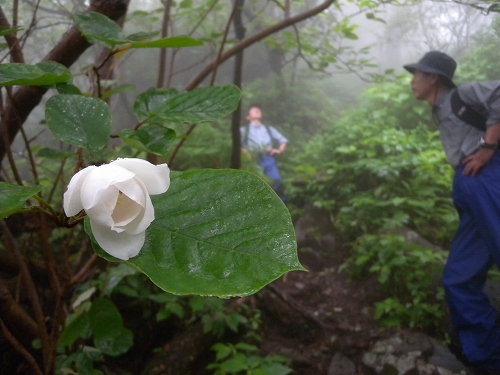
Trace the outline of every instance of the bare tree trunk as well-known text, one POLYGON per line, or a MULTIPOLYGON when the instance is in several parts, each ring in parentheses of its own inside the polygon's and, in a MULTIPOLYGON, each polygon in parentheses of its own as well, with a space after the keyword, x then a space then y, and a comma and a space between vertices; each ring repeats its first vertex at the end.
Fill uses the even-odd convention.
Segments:
MULTIPOLYGON (((163 47, 160 51, 159 68, 159 73, 158 77, 157 88, 161 88, 164 86, 166 69, 166 65, 167 49, 163 47)), ((166 38, 168 34, 168 27, 170 20, 170 15, 171 11, 172 0, 167 0, 165 4, 164 14, 163 18, 161 38, 166 38)))
MULTIPOLYGON (((241 136, 240 132, 241 122, 241 101, 240 101, 235 112, 233 112, 232 117, 231 134, 232 132, 232 145, 231 168, 237 169, 241 169, 241 136)), ((244 39, 245 33, 245 29, 242 22, 242 9, 244 5, 244 0, 236 0, 236 9, 233 21, 234 23, 236 38, 240 41, 244 39)), ((243 64, 243 56, 244 50, 240 50, 235 56, 235 61, 233 83, 241 89, 243 64)))
MULTIPOLYGON (((167 60, 167 49, 163 47, 160 51, 159 64, 158 78, 157 83, 157 88, 163 88, 165 83, 166 70, 167 60)), ((161 37, 165 39, 168 35, 168 30, 169 24, 171 17, 171 12, 172 0, 166 0, 164 8, 161 37)), ((155 165, 160 164, 162 160, 160 156, 154 154, 148 153, 146 157, 147 161, 155 165)))

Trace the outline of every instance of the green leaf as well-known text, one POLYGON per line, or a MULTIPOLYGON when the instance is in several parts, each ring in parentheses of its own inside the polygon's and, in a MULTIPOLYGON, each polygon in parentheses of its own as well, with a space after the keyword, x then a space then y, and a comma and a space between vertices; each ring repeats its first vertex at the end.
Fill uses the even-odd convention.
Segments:
POLYGON ((101 373, 100 371, 94 370, 94 363, 98 361, 102 360, 102 352, 95 348, 84 346, 83 349, 77 352, 75 358, 75 362, 76 370, 78 371, 78 375, 95 375, 101 373))
MULTIPOLYGON (((170 100, 179 95, 180 95, 180 91, 173 89, 160 89, 152 88, 138 96, 134 105, 134 112, 137 117, 139 121, 143 122, 147 120, 156 115, 156 109, 170 100)), ((166 121, 161 120, 160 123, 164 123, 166 121)), ((147 121, 150 123, 154 123, 154 121, 147 121)))
POLYGON ((128 329, 123 327, 123 321, 120 313, 116 306, 109 299, 99 299, 93 303, 89 313, 89 320, 94 339, 95 346, 104 353, 111 356, 117 356, 125 353, 133 346, 133 333, 128 329))
POLYGON ((124 141, 124 142, 137 149, 146 152, 158 155, 164 155, 168 153, 171 145, 176 136, 176 134, 174 130, 155 125, 144 126, 135 131, 129 129, 121 131, 119 135, 124 141))
POLYGON ((108 105, 100 99, 87 97, 76 95, 56 95, 47 102, 45 110, 46 120, 49 127, 55 136, 62 141, 72 145, 85 148, 93 152, 101 151, 107 144, 111 133, 112 117, 111 112, 108 105))
POLYGON ((138 32, 127 36, 127 40, 131 42, 138 41, 144 41, 150 39, 159 35, 159 32, 157 31, 153 32, 138 32))
POLYGON ((184 8, 189 8, 193 6, 193 1, 191 0, 182 0, 179 6, 182 10, 182 8, 186 9, 184 8))
POLYGON ((487 10, 490 12, 495 12, 500 13, 500 4, 496 3, 492 4, 494 5, 489 6, 487 10))
POLYGON ((67 83, 71 78, 71 74, 66 67, 58 63, 51 61, 31 65, 16 63, 12 63, 0 64, 0 86, 12 86, 16 85, 23 86, 52 86, 61 83, 67 83))
POLYGON ((174 37, 161 39, 152 41, 148 41, 144 40, 136 42, 132 42, 131 45, 132 48, 178 48, 185 47, 204 46, 203 42, 186 36, 180 36, 174 37))
POLYGON ((19 27, 11 29, 10 29, 6 27, 2 26, 1 28, 0 26, 0 36, 3 36, 15 34, 19 31, 23 29, 19 27))
MULTIPOLYGON (((181 173, 172 173, 171 187, 166 193, 151 197, 155 208, 155 220, 147 230, 145 245, 137 257, 131 259, 127 262, 145 273, 154 283, 167 292, 182 295, 190 294, 213 295, 221 297, 242 296, 253 294, 288 271, 305 269, 298 262, 295 235, 288 209, 270 187, 260 178, 252 173, 236 170, 212 170, 206 169, 181 173)), ((111 261, 119 261, 103 251, 93 239, 93 247, 97 254, 111 261)), ((85 230, 92 235, 88 218, 85 223, 85 230)))
POLYGON ((38 186, 27 187, 23 186, 0 182, 0 220, 5 218, 21 210, 27 200, 42 190, 42 187, 38 186))
POLYGON ((215 351, 216 351, 216 361, 220 361, 226 358, 231 354, 232 354, 233 350, 231 346, 220 343, 217 343, 210 348, 215 351))
POLYGON ((73 344, 77 339, 81 337, 89 325, 89 318, 87 312, 83 312, 77 316, 66 326, 59 339, 58 344, 62 346, 69 346, 73 344))
POLYGON ((78 95, 82 95, 82 94, 79 88, 76 86, 70 83, 61 83, 56 85, 56 88, 59 94, 67 94, 78 95))
POLYGON ((264 370, 265 370, 267 374, 274 375, 287 375, 293 373, 294 371, 290 368, 286 366, 282 365, 278 363, 274 363, 269 365, 265 366, 264 370))
POLYGON ((107 17, 97 12, 89 12, 87 13, 79 13, 74 16, 74 21, 76 26, 87 39, 90 43, 102 45, 113 50, 114 46, 129 44, 131 48, 176 48, 198 46, 204 45, 202 42, 186 36, 182 36, 167 38, 156 40, 149 40, 159 33, 149 33, 141 32, 126 36, 124 35, 122 29, 113 21, 107 17))
POLYGON ((119 264, 118 266, 112 267, 109 271, 108 279, 105 285, 104 290, 104 294, 111 294, 115 288, 120 282, 123 279, 128 276, 134 275, 137 271, 131 267, 125 264, 119 264))
POLYGON ((178 96, 156 109, 158 117, 169 121, 181 123, 196 123, 208 121, 215 121, 231 113, 236 109, 241 97, 241 92, 237 86, 233 85, 209 87, 199 88, 178 96))
POLYGON ((117 87, 111 90, 107 91, 102 95, 102 99, 104 100, 116 94, 135 91, 136 87, 135 85, 129 84, 125 84, 117 87))
POLYGON ((235 374, 237 374, 248 369, 246 356, 245 356, 241 354, 238 354, 233 357, 221 363, 221 367, 222 373, 235 374))
POLYGON ((256 352, 259 350, 256 346, 252 345, 242 342, 235 344, 235 346, 236 348, 242 351, 251 352, 256 352))
POLYGON ((75 25, 82 33, 91 44, 96 44, 103 45, 111 49, 116 45, 128 43, 124 35, 122 30, 117 23, 113 21, 104 15, 96 12, 89 12, 85 13, 76 13, 73 18, 75 25))

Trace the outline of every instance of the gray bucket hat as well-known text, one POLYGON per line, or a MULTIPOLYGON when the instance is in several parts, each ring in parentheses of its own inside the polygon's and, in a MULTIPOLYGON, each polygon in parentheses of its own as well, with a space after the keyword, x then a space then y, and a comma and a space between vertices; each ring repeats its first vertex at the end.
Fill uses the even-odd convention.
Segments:
POLYGON ((430 51, 423 56, 417 63, 413 64, 404 65, 404 68, 411 73, 414 74, 415 71, 419 71, 427 73, 438 74, 450 84, 454 87, 456 86, 452 80, 457 64, 453 58, 442 52, 438 51, 430 51))

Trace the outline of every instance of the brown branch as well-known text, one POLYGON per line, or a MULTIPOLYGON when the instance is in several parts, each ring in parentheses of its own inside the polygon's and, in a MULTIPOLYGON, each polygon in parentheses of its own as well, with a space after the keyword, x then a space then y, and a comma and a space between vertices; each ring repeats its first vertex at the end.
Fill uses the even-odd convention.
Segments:
MULTIPOLYGON (((167 49, 165 48, 160 49, 159 68, 159 72, 157 84, 157 88, 162 88, 164 84, 166 71, 167 49)), ((162 27, 161 37, 165 39, 168 35, 168 26, 170 21, 171 15, 171 10, 172 0, 168 0, 165 2, 164 9, 162 27)))
POLYGON ((14 337, 20 341, 22 345, 29 347, 34 339, 38 338, 38 327, 36 323, 17 302, 12 296, 8 288, 4 283, 0 283, 0 321, 1 319, 14 337))
POLYGON ((21 125, 20 130, 28 155, 28 158, 31 168, 35 184, 37 185, 40 183, 36 166, 36 163, 33 154, 30 142, 23 127, 21 125))
MULTIPOLYGON (((0 132, 0 164, 6 153, 4 134, 7 134, 8 140, 12 143, 20 128, 31 112, 40 102, 47 89, 43 88, 25 86, 17 89, 12 95, 12 99, 5 108, 0 126, 5 129, 4 132, 0 132)), ((42 61, 55 61, 69 68, 90 46, 90 43, 82 36, 80 31, 76 27, 72 27, 63 37, 59 43, 42 61)), ((106 15, 112 20, 116 20, 123 16, 126 12, 128 4, 128 0, 93 0, 88 10, 97 12, 106 15)))
MULTIPOLYGON (((49 275, 47 269, 42 262, 32 259, 27 259, 27 265, 31 273, 38 283, 45 286, 49 286, 49 275)), ((16 261, 15 257, 5 251, 0 251, 0 272, 5 273, 9 275, 17 275, 20 271, 19 266, 16 261)), ((27 218, 22 214, 15 214, 6 219, 7 225, 11 226, 19 224, 21 226, 25 229, 24 225, 27 218), (15 224, 15 222, 19 222, 15 224)), ((10 231, 14 231, 12 227, 10 231)))
POLYGON ((167 164, 172 168, 173 163, 179 151, 191 133, 195 130, 196 126, 196 124, 192 124, 188 130, 181 139, 181 140, 171 155, 167 164))
POLYGON ((44 361, 46 366, 50 366, 52 364, 47 361, 51 356, 49 352, 51 347, 50 342, 51 341, 46 328, 45 322, 45 318, 40 300, 36 290, 36 286, 27 266, 24 258, 12 234, 5 221, 0 221, 0 223, 7 248, 16 255, 15 256, 20 268, 20 273, 34 312, 35 318, 38 328, 39 337, 41 341, 44 361))
MULTIPOLYGON (((198 22, 190 31, 187 35, 192 36, 195 32, 201 25, 218 3, 218 0, 213 1, 205 13, 200 18, 198 22)), ((166 87, 170 87, 172 79, 174 75, 174 64, 177 54, 181 49, 173 49, 170 61, 170 66, 168 79, 166 87)), ((175 74, 179 74, 183 72, 183 70, 189 70, 190 68, 199 64, 199 63, 194 64, 190 67, 186 65, 185 69, 175 72, 175 74)))
MULTIPOLYGON (((9 47, 11 59, 12 62, 20 63, 24 63, 24 56, 18 39, 15 34, 11 34, 4 37, 9 47)), ((4 27, 11 30, 11 26, 8 21, 3 11, 2 7, 0 7, 0 26, 4 27)))
POLYGON ((12 16, 13 22, 13 26, 15 29, 18 25, 18 16, 19 6, 19 2, 18 0, 14 0, 13 5, 13 9, 12 13, 13 17, 12 16))
POLYGON ((235 1, 233 7, 232 11, 226 25, 221 45, 219 49, 219 51, 215 61, 215 68, 213 69, 212 76, 210 84, 212 87, 215 83, 216 76, 218 68, 220 64, 220 58, 222 54, 224 47, 226 43, 230 28, 232 22, 235 14, 238 8, 238 1, 235 1))
MULTIPOLYGON (((220 64, 219 63, 227 38, 229 32, 230 26, 239 7, 239 0, 235 0, 233 8, 231 14, 226 25, 225 31, 221 45, 215 61, 213 72, 210 84, 210 87, 214 85, 218 68, 220 64)), ((176 156, 186 140, 189 136, 195 129, 197 126, 197 124, 192 124, 189 129, 176 147, 171 156, 168 163, 171 166, 171 168, 176 156)))
MULTIPOLYGON (((236 169, 241 169, 241 136, 240 132, 241 120, 241 100, 236 109, 232 114, 231 127, 232 149, 231 154, 230 167, 236 169)), ((237 10, 234 16, 234 27, 235 35, 237 40, 243 40, 245 35, 245 28, 242 21, 242 9, 244 5, 244 0, 235 0, 235 6, 238 6, 237 10)), ((244 51, 242 50, 235 55, 233 75, 233 84, 234 84, 241 89, 242 83, 242 77, 244 57, 244 51)))
POLYGON ((219 58, 215 60, 203 69, 186 87, 186 91, 189 91, 195 88, 220 64, 226 61, 240 51, 256 43, 272 34, 292 25, 311 17, 321 12, 326 9, 336 1, 334 0, 327 0, 320 5, 310 10, 296 16, 291 17, 268 28, 238 43, 230 49, 224 52, 219 58))
POLYGON ((31 367, 34 372, 34 375, 43 375, 42 371, 39 366, 35 359, 16 338, 5 325, 0 319, 0 324, 2 332, 5 337, 13 347, 17 351, 24 357, 31 367))
POLYGON ((90 270, 94 265, 98 259, 98 256, 94 253, 84 266, 71 280, 70 284, 73 285, 80 283, 87 277, 90 270))
MULTIPOLYGON (((289 18, 258 33, 253 36, 238 43, 235 46, 223 53, 219 53, 214 61, 202 70, 186 87, 186 91, 190 91, 195 88, 212 72, 216 72, 218 66, 233 56, 239 53, 253 44, 276 32, 301 21, 311 17, 321 12, 329 7, 336 0, 327 0, 322 4, 312 9, 297 16, 289 18)), ((168 165, 172 164, 179 150, 183 145, 187 137, 193 132, 196 127, 196 124, 190 127, 190 128, 179 143, 171 156, 168 165)), ((233 17, 236 6, 235 6, 231 15, 231 19, 233 17)), ((211 83, 213 85, 213 78, 211 83)))
MULTIPOLYGON (((18 36, 19 44, 19 49, 23 49, 27 39, 31 33, 35 26, 36 28, 38 7, 41 0, 37 0, 37 3, 33 6, 33 10, 31 20, 29 25, 24 32, 19 38, 18 36)), ((18 19, 14 18, 13 26, 17 28, 17 20, 18 19)))
MULTIPOLYGON (((23 183, 17 168, 14 161, 14 157, 12 152, 11 143, 12 143, 8 135, 8 131, 7 127, 1 126, 0 122, 0 141, 2 136, 5 143, 0 144, 0 148, 5 146, 5 151, 7 155, 13 176, 16 181, 19 185, 23 185, 23 183)), ((10 100, 12 96, 12 88, 7 86, 6 91, 10 100)), ((1 165, 1 158, 0 163, 1 165)))

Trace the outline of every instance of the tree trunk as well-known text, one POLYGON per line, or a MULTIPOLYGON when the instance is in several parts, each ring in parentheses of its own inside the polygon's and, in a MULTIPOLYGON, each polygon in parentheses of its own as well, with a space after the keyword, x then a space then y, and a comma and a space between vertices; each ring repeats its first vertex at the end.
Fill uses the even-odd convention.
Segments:
MULTIPOLYGON (((0 132, 0 165, 7 151, 7 147, 11 144, 22 126, 31 112, 40 102, 43 96, 47 92, 46 88, 23 86, 14 91, 1 115, 0 132)), ((63 37, 59 43, 42 61, 55 61, 69 68, 90 46, 90 44, 76 27, 72 27, 63 37)), ((93 0, 88 10, 104 14, 115 21, 126 14, 129 0, 93 0)))
MULTIPOLYGON (((241 122, 241 101, 240 101, 236 110, 232 115, 232 124, 231 128, 232 138, 232 145, 231 168, 237 169, 241 169, 241 136, 240 132, 241 122)), ((235 0, 237 3, 234 18, 234 23, 236 38, 239 41, 243 40, 245 35, 245 29, 242 22, 242 9, 244 5, 244 0, 235 0)), ((243 64, 243 56, 244 50, 240 50, 235 56, 235 61, 233 83, 241 89, 243 64)))

